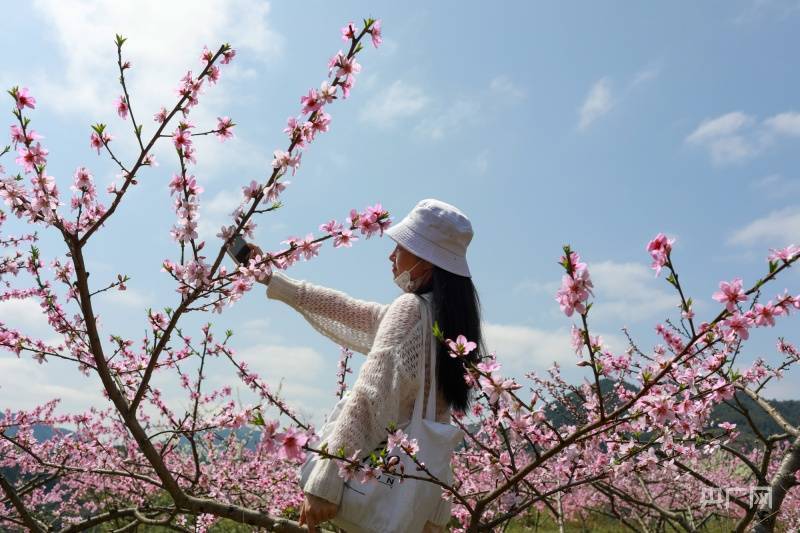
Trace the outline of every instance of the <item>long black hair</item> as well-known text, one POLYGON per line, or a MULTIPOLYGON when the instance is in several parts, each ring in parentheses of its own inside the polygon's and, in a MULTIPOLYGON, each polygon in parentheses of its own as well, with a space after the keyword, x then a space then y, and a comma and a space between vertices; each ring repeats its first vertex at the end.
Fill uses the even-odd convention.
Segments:
POLYGON ((465 357, 454 358, 449 355, 449 351, 445 344, 437 341, 437 383, 450 407, 455 410, 466 411, 471 401, 470 389, 467 385, 464 378, 466 371, 464 358, 476 365, 486 352, 481 327, 480 300, 471 278, 455 274, 433 265, 430 282, 415 292, 433 292, 433 320, 436 321, 445 338, 455 340, 458 335, 462 335, 479 346, 465 357))

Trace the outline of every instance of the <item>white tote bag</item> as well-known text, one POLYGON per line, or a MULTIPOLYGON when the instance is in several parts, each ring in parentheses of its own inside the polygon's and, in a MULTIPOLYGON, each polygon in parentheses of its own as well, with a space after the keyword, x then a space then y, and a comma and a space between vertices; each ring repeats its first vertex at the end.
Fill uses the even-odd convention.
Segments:
MULTIPOLYGON (((351 533, 420 533, 426 522, 432 518, 441 500, 442 489, 437 485, 422 480, 406 479, 401 483, 398 477, 383 474, 376 479, 363 484, 355 479, 345 482, 339 510, 332 523, 351 533)), ((451 456, 456 446, 463 438, 463 433, 456 425, 436 422, 436 341, 431 332, 432 321, 430 303, 422 297, 423 323, 431 340, 429 344, 430 370, 430 386, 425 417, 421 416, 424 399, 424 366, 419 370, 418 391, 411 420, 400 427, 412 439, 416 439, 419 445, 417 457, 435 477, 452 484, 451 456)), ((319 433, 322 443, 328 438, 349 395, 349 390, 335 406, 319 433)), ((423 471, 418 471, 415 462, 401 450, 395 449, 392 454, 397 454, 406 474, 426 476, 423 471)), ((300 484, 303 488, 319 455, 311 453, 301 468, 300 484)))

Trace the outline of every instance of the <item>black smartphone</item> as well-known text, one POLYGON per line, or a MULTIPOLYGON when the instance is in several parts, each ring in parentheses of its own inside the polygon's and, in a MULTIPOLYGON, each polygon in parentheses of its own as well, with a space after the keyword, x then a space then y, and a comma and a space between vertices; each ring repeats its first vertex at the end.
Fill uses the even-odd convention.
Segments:
POLYGON ((245 240, 241 235, 237 235, 232 243, 228 246, 227 251, 228 255, 236 262, 240 264, 247 263, 251 251, 245 240))

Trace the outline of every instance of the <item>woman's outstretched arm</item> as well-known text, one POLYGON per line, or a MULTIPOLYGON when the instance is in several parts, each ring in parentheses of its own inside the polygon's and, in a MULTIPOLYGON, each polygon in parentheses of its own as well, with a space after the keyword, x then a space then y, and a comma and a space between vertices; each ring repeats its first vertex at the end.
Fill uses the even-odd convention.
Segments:
POLYGON ((284 302, 296 309, 317 330, 337 343, 355 351, 366 354, 370 351, 380 322, 389 306, 375 302, 370 302, 353 298, 342 292, 303 281, 293 279, 279 272, 273 272, 267 288, 267 296, 284 302))

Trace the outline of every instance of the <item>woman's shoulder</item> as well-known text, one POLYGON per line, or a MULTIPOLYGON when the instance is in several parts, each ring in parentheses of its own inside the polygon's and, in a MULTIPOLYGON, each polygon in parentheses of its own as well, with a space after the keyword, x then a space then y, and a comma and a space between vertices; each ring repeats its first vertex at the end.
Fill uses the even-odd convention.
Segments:
POLYGON ((411 293, 403 293, 392 301, 381 320, 376 337, 376 343, 381 344, 392 344, 396 345, 414 331, 421 321, 422 315, 422 307, 423 303, 421 297, 411 293))
POLYGON ((416 320, 420 319, 422 315, 422 307, 430 297, 426 294, 421 296, 411 292, 405 292, 393 300, 388 309, 386 315, 393 313, 398 316, 402 316, 412 318, 416 320))

